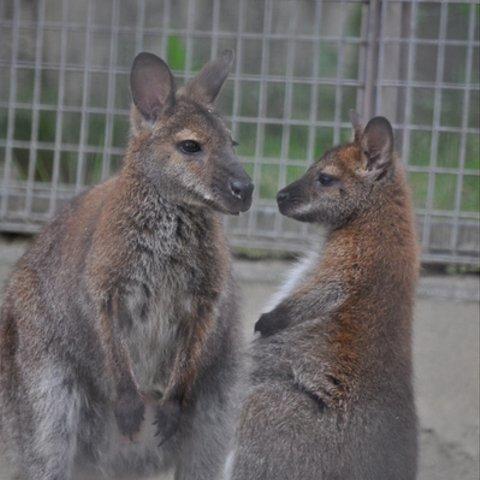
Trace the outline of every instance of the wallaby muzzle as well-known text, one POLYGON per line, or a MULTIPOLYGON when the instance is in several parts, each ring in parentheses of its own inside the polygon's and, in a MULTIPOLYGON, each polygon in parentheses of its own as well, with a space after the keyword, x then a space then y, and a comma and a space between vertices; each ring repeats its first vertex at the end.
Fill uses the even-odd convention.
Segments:
POLYGON ((237 214, 241 212, 246 212, 250 207, 252 203, 252 194, 254 189, 254 185, 251 179, 237 160, 231 160, 228 164, 223 166, 221 174, 214 181, 213 187, 219 196, 224 208, 231 214, 237 214))
POLYGON ((304 183, 302 178, 288 185, 277 193, 277 203, 280 211, 283 215, 287 216, 292 215, 297 208, 302 205, 306 203, 304 183))

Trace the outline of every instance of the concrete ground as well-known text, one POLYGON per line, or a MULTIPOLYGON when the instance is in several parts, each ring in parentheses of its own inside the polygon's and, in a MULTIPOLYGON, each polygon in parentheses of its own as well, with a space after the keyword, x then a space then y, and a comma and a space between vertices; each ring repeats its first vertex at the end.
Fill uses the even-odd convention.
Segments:
MULTIPOLYGON (((478 278, 445 277, 421 277, 415 311, 414 338, 414 352, 415 384, 418 414, 420 422, 420 464, 418 480, 479 480, 479 331, 480 319, 478 299, 479 293, 478 278)), ((267 298, 274 292, 288 266, 283 262, 240 262, 237 267, 241 282, 244 300, 244 315, 248 322, 254 322, 267 298)))
MULTIPOLYGON (((420 439, 420 461, 419 480, 477 480, 479 476, 479 338, 479 288, 478 277, 431 277, 422 277, 419 286, 415 314, 414 347, 415 381, 417 404, 421 428, 420 439)), ((254 262, 238 261, 236 266, 243 295, 243 306, 246 331, 250 332, 266 301, 275 290, 288 266, 287 262, 254 262)), ((0 289, 14 261, 22 254, 27 241, 6 241, 0 239, 0 289)), ((0 480, 4 478, 0 467, 0 480)))

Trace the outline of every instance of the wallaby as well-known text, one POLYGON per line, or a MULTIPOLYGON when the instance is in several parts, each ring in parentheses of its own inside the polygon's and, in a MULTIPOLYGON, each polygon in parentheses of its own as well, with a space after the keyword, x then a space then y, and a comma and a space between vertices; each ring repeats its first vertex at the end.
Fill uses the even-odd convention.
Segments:
POLYGON ((175 479, 213 480, 221 473, 232 432, 231 422, 241 351, 235 289, 229 252, 218 212, 234 215, 249 209, 254 186, 234 153, 235 144, 225 123, 213 107, 233 61, 233 53, 227 50, 217 59, 207 64, 197 75, 176 93, 173 76, 166 63, 152 53, 138 53, 131 70, 131 134, 123 166, 119 174, 74 199, 36 239, 29 251, 20 259, 6 289, 0 325, 0 433, 10 457, 22 478, 29 480, 67 480, 90 471, 90 479, 132 477, 175 469, 175 479))
POLYGON ((356 114, 352 114, 355 131, 354 141, 326 152, 302 177, 279 192, 277 197, 280 213, 298 220, 322 224, 328 229, 323 249, 302 263, 275 308, 261 316, 254 329, 262 334, 254 342, 251 384, 242 407, 235 446, 229 464, 231 480, 413 480, 416 474, 417 442, 416 419, 412 389, 411 327, 414 290, 418 266, 411 201, 402 166, 393 151, 393 133, 390 123, 384 117, 374 117, 363 130, 356 114))

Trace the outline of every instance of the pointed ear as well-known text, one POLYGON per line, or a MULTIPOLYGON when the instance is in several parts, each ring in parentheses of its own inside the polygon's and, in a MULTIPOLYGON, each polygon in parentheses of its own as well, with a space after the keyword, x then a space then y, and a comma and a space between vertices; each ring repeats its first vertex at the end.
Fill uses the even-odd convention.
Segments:
MULTIPOLYGON (((131 91, 134 104, 143 118, 148 122, 153 123, 169 108, 175 104, 175 88, 173 76, 167 64, 161 59, 155 55, 147 52, 142 52, 137 55, 134 60, 131 71, 130 79, 131 91)), ((136 120, 134 117, 132 114, 132 120, 136 120)))
POLYGON ((361 119, 359 113, 352 109, 350 110, 349 111, 349 116, 354 132, 354 142, 358 143, 360 141, 363 131, 363 129, 361 119))
POLYGON ((387 119, 383 117, 375 117, 368 122, 362 135, 360 142, 363 153, 366 157, 367 161, 366 166, 366 174, 373 179, 380 179, 386 174, 393 161, 393 149, 394 145, 393 132, 391 125, 387 119))
POLYGON ((234 59, 234 54, 232 50, 224 50, 218 58, 207 63, 195 77, 188 82, 182 90, 183 94, 202 104, 212 104, 217 96, 228 75, 234 59))

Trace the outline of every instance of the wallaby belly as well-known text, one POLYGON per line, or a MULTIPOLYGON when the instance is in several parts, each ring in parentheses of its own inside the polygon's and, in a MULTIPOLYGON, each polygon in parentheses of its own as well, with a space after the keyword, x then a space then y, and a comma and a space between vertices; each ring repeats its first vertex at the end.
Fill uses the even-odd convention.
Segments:
MULTIPOLYGON (((130 331, 125 336, 125 341, 131 356, 133 373, 140 391, 147 393, 161 393, 165 389, 176 350, 177 343, 175 341, 179 326, 178 309, 179 305, 174 304, 176 298, 185 298, 185 292, 177 290, 167 293, 167 286, 165 282, 159 281, 155 298, 151 302, 148 307, 148 313, 145 318, 135 322, 130 331)), ((189 302, 185 299, 182 303, 187 307, 189 302)))

